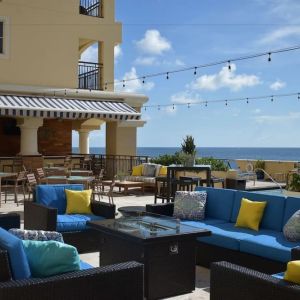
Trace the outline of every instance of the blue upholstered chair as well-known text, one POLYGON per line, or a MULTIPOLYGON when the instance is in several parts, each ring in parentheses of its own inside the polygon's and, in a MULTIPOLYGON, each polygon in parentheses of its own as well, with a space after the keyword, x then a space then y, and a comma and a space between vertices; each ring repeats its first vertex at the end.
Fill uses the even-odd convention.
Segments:
POLYGON ((24 202, 24 229, 30 229, 52 231, 57 231, 62 233, 65 242, 74 246, 77 248, 79 253, 83 253, 99 251, 99 247, 101 240, 99 232, 86 226, 87 221, 94 220, 98 220, 115 217, 115 206, 116 205, 92 200, 91 207, 92 214, 66 214, 66 207, 67 205, 65 191, 66 189, 73 190, 83 190, 83 185, 79 184, 62 184, 58 185, 38 185, 35 190, 33 202, 24 202))
POLYGON ((129 262, 101 267, 95 268, 83 262, 80 263, 80 270, 53 276, 40 278, 35 278, 30 267, 29 260, 22 242, 19 238, 3 229, 2 225, 7 229, 18 227, 19 216, 15 214, 9 214, 5 215, 0 215, 0 299, 21 299, 25 300, 40 299, 54 299, 58 300, 73 299, 133 299, 143 299, 143 265, 135 262, 129 262))

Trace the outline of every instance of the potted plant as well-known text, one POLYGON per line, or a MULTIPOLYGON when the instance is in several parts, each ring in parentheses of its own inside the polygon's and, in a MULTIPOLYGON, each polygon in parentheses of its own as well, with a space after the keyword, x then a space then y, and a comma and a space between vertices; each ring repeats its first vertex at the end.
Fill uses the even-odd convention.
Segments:
POLYGON ((265 169, 265 161, 261 160, 257 160, 254 165, 254 167, 257 177, 258 180, 262 180, 264 179, 264 175, 265 175, 263 170, 265 169))
POLYGON ((192 136, 188 135, 183 139, 183 143, 181 145, 182 151, 182 162, 184 166, 193 166, 195 163, 196 150, 196 146, 194 142, 194 138, 192 136))

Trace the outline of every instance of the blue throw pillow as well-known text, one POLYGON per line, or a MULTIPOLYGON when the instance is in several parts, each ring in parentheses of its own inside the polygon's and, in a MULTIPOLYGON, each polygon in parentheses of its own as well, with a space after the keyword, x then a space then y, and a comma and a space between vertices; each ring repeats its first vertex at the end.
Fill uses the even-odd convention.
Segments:
POLYGON ((38 241, 24 240, 23 242, 26 255, 27 255, 32 277, 37 278, 41 278, 69 272, 76 271, 80 270, 80 259, 76 248, 70 245, 54 241, 38 241))
POLYGON ((66 189, 71 190, 82 191, 85 187, 81 184, 57 184, 53 185, 38 185, 36 189, 36 202, 40 204, 44 205, 48 207, 57 208, 58 210, 58 214, 65 214, 66 212, 66 208, 67 204, 65 191, 66 189))
POLYGON ((12 275, 14 280, 30 278, 31 276, 30 270, 27 258, 24 249, 22 242, 20 239, 1 228, 0 229, 0 247, 8 252, 10 264, 12 275))

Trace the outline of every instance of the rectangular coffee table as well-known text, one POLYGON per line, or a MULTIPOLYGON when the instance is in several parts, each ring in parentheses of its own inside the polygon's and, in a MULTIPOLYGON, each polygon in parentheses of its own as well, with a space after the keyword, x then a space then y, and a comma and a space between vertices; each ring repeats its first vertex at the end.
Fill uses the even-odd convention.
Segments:
POLYGON ((145 215, 136 217, 125 217, 118 219, 111 219, 100 221, 94 221, 88 222, 89 226, 98 230, 102 237, 102 242, 100 246, 100 265, 102 266, 134 260, 144 264, 144 296, 148 299, 154 299, 168 297, 192 292, 195 288, 195 271, 196 241, 197 237, 210 235, 210 231, 181 224, 180 221, 175 219, 146 213, 145 215))
MULTIPOLYGON (((128 195, 129 188, 141 188, 142 194, 144 194, 144 184, 143 182, 125 181, 121 181, 117 180, 116 182, 115 180, 115 186, 118 187, 119 187, 119 191, 121 192, 121 188, 123 188, 123 191, 125 195, 128 195)), ((112 181, 113 180, 104 180, 106 181, 102 181, 103 186, 107 186, 111 185, 112 181)))

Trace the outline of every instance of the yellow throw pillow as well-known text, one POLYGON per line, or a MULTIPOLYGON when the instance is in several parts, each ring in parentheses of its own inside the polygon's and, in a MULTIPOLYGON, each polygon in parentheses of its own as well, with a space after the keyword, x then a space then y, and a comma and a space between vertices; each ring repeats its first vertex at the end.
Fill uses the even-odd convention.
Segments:
POLYGON ((132 175, 133 176, 142 176, 143 169, 143 165, 139 165, 134 167, 133 166, 132 175))
POLYGON ((162 166, 160 167, 159 176, 166 176, 167 174, 167 166, 162 166))
POLYGON ((91 214, 91 200, 92 190, 77 191, 69 190, 65 190, 67 202, 66 214, 91 214))
POLYGON ((300 284, 300 260, 296 260, 298 261, 292 261, 288 262, 287 266, 287 270, 284 275, 284 279, 291 282, 295 283, 300 284))
POLYGON ((250 200, 243 198, 242 199, 241 204, 239 212, 235 226, 238 227, 242 227, 252 229, 258 231, 261 220, 263 216, 264 210, 266 206, 267 202, 250 201, 250 200))

